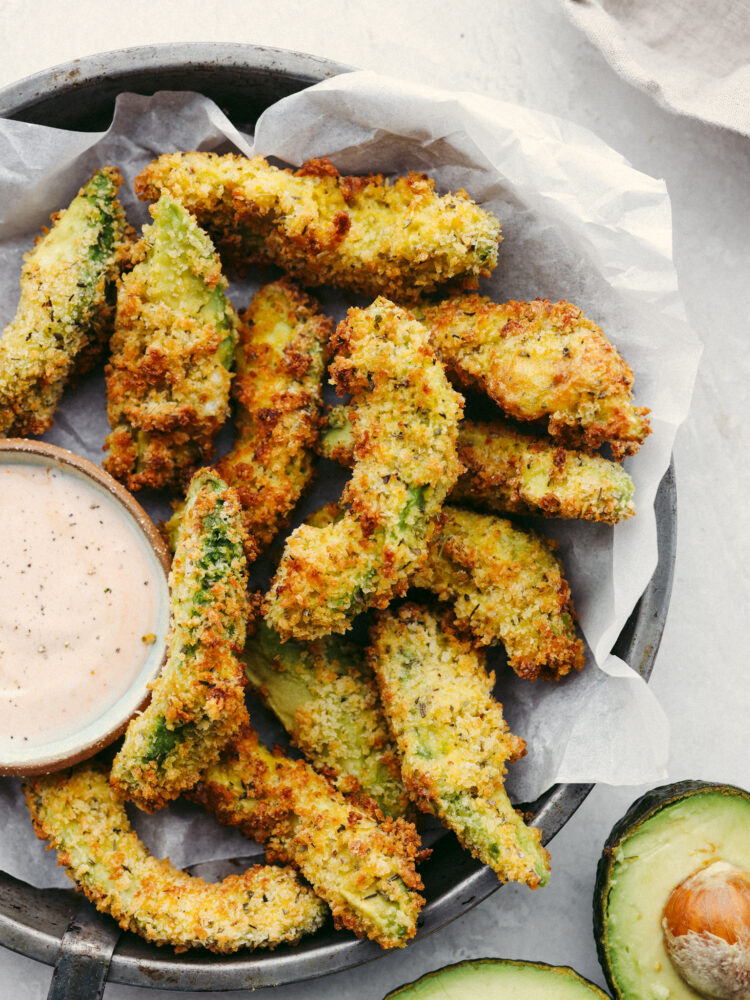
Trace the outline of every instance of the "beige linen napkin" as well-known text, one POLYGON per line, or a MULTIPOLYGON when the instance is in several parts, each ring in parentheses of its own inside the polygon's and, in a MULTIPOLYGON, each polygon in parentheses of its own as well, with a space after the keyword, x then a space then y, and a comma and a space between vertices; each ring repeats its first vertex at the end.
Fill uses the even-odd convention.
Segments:
POLYGON ((569 17, 603 53, 614 69, 632 84, 647 91, 661 104, 675 111, 750 135, 750 0, 562 0, 563 7, 569 17))

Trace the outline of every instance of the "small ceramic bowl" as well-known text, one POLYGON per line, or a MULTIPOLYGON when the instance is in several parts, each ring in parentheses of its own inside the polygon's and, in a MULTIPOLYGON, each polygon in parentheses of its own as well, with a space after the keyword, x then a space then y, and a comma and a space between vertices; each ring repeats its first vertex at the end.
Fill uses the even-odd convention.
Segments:
MULTIPOLYGON (((146 705, 149 697, 149 684, 157 675, 164 661, 166 637, 169 621, 169 592, 167 579, 171 560, 169 550, 150 518, 127 490, 99 467, 72 452, 47 443, 22 439, 2 439, 0 443, 0 470, 15 465, 57 469, 64 468, 66 474, 86 480, 88 488, 97 494, 97 502, 114 506, 123 514, 136 543, 141 545, 156 606, 154 638, 134 679, 124 692, 114 695, 111 703, 105 706, 93 721, 89 719, 71 734, 38 741, 31 747, 10 747, 0 733, 0 775, 31 775, 56 771, 92 756, 122 734, 131 718, 146 705)), ((58 582, 65 587, 64 577, 58 582)))

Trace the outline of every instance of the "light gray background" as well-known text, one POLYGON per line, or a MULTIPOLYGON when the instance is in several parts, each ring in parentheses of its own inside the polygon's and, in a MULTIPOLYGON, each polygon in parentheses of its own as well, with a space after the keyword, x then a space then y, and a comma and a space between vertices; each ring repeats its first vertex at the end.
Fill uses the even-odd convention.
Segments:
MULTIPOLYGON (((451 4, 418 0, 382 0, 375 6, 337 0, 226 0, 222 3, 129 0, 125 7, 85 0, 60 5, 56 0, 0 0, 0 86, 67 59, 128 45, 200 40, 251 42, 301 50, 437 86, 471 90, 553 112, 592 128, 641 170, 667 180, 673 204, 675 261, 689 319, 706 345, 690 418, 679 434, 676 447, 679 509, 678 559, 671 609, 652 683, 672 723, 670 778, 697 777, 750 785, 750 697, 746 678, 750 604, 750 434, 746 414, 750 397, 747 296, 750 285, 750 140, 667 113, 617 78, 598 53, 569 23, 554 0, 454 0, 451 4)), ((389 954, 368 966, 322 980, 273 990, 274 1000, 358 998, 380 1000, 388 990, 451 961, 488 955, 532 959, 573 966, 582 974, 602 984, 591 929, 591 902, 597 857, 611 825, 643 789, 599 786, 551 846, 553 875, 549 888, 533 894, 521 887, 506 887, 455 923, 401 952, 389 954)), ((46 997, 51 969, 0 949, 0 996, 21 1000, 46 997)), ((168 994, 108 985, 105 1000, 151 1000, 168 994)))

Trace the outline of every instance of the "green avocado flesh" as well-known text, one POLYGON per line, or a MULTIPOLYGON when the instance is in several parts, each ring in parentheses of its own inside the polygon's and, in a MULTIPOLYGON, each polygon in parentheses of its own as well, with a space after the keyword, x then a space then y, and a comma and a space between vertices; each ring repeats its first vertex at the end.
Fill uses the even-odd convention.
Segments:
POLYGON ((678 976, 664 948, 661 924, 663 909, 672 890, 693 872, 720 859, 750 871, 750 794, 737 788, 686 782, 648 792, 613 829, 599 866, 595 902, 595 929, 600 961, 615 996, 624 1000, 700 1000, 700 996, 678 976))
POLYGON ((596 1000, 607 1000, 606 994, 569 968, 549 966, 545 964, 495 959, 483 959, 463 962, 434 972, 389 994, 384 1000, 465 1000, 469 997, 473 1000, 596 1000))

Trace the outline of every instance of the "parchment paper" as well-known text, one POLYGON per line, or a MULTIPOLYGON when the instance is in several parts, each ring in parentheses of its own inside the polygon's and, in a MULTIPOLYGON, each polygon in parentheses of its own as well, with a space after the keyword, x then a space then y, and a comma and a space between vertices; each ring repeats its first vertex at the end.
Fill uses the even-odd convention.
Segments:
MULTIPOLYGON (((122 199, 134 226, 148 220, 147 211, 131 195, 133 177, 158 153, 181 149, 232 149, 276 157, 294 165, 314 156, 329 156, 342 173, 428 171, 443 191, 461 186, 500 218, 504 236, 498 268, 480 290, 497 299, 546 297, 572 300, 603 328, 634 370, 636 402, 651 407, 653 433, 627 467, 636 484, 637 518, 617 527, 541 520, 534 527, 558 540, 589 651, 584 672, 558 683, 520 682, 504 665, 502 652, 490 658, 498 673, 497 691, 513 731, 527 739, 529 755, 511 768, 508 784, 514 799, 529 802, 555 781, 642 783, 665 777, 669 724, 652 693, 636 673, 608 652, 656 566, 654 495, 669 462, 675 432, 687 413, 700 351, 699 341, 685 322, 672 261, 670 204, 664 183, 640 173, 587 130, 542 113, 468 93, 448 93, 363 72, 340 76, 280 102, 262 114, 253 140, 239 133, 213 103, 200 95, 161 93, 151 98, 121 94, 108 132, 86 135, 2 120, 0 127, 0 322, 11 319, 17 302, 21 257, 50 213, 67 204, 96 166, 114 162, 126 177, 122 199)), ((137 828, 153 851, 183 866, 203 860, 250 854, 260 849, 182 802, 151 817, 132 811, 137 828)), ((0 868, 39 886, 68 884, 34 838, 16 781, 0 778, 0 868)), ((107 427, 103 376, 97 371, 67 394, 48 439, 99 462, 107 427)), ((300 508, 298 519, 339 494, 346 474, 322 461, 316 486, 300 508)), ((281 741, 279 727, 253 701, 250 714, 264 737, 281 741)), ((321 296, 326 309, 338 319, 356 299, 327 291, 321 296)), ((243 309, 262 276, 229 287, 233 303, 243 309)), ((154 518, 168 515, 166 500, 139 495, 154 518)), ((273 557, 256 567, 256 580, 261 583, 273 557)), ((228 430, 220 442, 225 449, 232 438, 228 430)))

